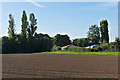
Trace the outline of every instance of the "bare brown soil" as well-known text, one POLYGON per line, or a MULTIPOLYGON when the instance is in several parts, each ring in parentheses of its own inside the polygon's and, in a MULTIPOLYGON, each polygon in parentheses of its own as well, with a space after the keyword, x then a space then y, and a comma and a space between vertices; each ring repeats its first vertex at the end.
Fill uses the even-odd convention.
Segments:
POLYGON ((2 65, 3 66, 2 70, 3 74, 3 78, 118 78, 118 56, 110 55, 80 55, 62 54, 3 54, 2 61, 3 62, 2 65))

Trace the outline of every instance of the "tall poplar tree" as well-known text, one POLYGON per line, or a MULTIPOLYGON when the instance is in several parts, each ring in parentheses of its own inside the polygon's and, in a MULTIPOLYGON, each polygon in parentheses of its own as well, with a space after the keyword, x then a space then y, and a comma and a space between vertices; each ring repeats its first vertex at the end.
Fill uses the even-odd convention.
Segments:
POLYGON ((26 52, 27 50, 25 49, 29 48, 27 46, 27 31, 28 25, 27 16, 25 10, 23 10, 21 21, 22 21, 21 30, 20 41, 21 39, 21 48, 22 52, 26 52))
POLYGON ((108 31, 109 33, 108 28, 108 21, 107 20, 103 20, 100 22, 100 26, 101 36, 101 42, 106 41, 108 44, 109 42, 109 35, 108 31))
POLYGON ((35 16, 32 12, 30 15, 30 24, 27 30, 28 32, 28 37, 31 38, 33 37, 37 28, 36 24, 37 26, 37 19, 35 19, 35 16))
POLYGON ((9 13, 9 18, 8 22, 9 22, 8 35, 9 38, 14 40, 15 38, 15 32, 14 23, 14 19, 12 15, 10 14, 9 13))
POLYGON ((27 28, 28 34, 28 38, 29 46, 29 50, 30 52, 34 52, 34 47, 32 46, 35 46, 35 39, 33 38, 35 34, 35 32, 37 28, 36 24, 37 26, 37 19, 35 19, 35 16, 32 12, 30 15, 30 20, 29 18, 30 22, 28 29, 27 28))
POLYGON ((25 11, 23 11, 22 18, 21 19, 22 23, 21 28, 22 28, 21 33, 21 37, 22 35, 23 40, 25 40, 27 36, 27 29, 28 25, 27 16, 25 11))

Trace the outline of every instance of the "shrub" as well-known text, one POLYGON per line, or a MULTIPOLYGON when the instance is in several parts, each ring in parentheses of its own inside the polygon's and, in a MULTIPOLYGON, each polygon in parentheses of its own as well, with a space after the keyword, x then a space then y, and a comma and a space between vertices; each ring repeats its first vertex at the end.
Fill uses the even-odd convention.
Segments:
POLYGON ((52 51, 56 51, 61 50, 60 46, 58 46, 54 45, 52 49, 52 51))
POLYGON ((79 52, 82 51, 80 52, 85 52, 85 48, 69 48, 64 51, 70 51, 79 52))

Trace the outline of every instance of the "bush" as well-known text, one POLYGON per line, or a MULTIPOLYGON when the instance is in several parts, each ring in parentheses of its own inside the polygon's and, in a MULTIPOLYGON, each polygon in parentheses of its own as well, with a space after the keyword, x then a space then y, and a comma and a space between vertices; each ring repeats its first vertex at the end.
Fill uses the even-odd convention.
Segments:
POLYGON ((70 51, 79 52, 82 51, 80 52, 85 52, 85 48, 67 48, 69 49, 65 49, 65 51, 70 51))
POLYGON ((94 49, 90 48, 86 48, 85 51, 86 52, 94 52, 94 49))
POLYGON ((83 48, 85 47, 79 48, 68 48, 64 49, 64 51, 68 51, 81 52, 97 52, 102 51, 115 52, 120 50, 117 48, 116 42, 114 42, 108 43, 104 41, 100 44, 95 45, 95 48, 83 48))
POLYGON ((61 50, 60 46, 58 46, 54 45, 52 49, 52 51, 56 51, 61 50))

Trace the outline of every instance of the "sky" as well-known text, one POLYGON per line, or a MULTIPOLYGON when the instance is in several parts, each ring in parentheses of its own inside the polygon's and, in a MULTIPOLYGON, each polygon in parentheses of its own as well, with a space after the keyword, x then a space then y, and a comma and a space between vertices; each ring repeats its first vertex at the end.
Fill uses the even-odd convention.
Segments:
POLYGON ((118 35, 118 6, 117 2, 35 2, 32 0, 27 0, 27 2, 2 2, 2 25, 0 37, 3 36, 7 36, 8 26, 9 14, 12 14, 14 18, 15 22, 15 27, 16 31, 15 32, 19 34, 21 30, 21 19, 23 10, 25 10, 27 14, 29 21, 29 17, 30 13, 34 13, 37 20, 37 28, 36 32, 39 33, 49 34, 52 37, 59 33, 60 34, 67 34, 70 38, 71 40, 77 38, 83 38, 87 37, 87 33, 89 29, 90 26, 95 24, 99 26, 101 25, 99 24, 102 19, 107 19, 109 24, 109 32, 110 42, 115 40, 115 36, 116 38, 118 35))

